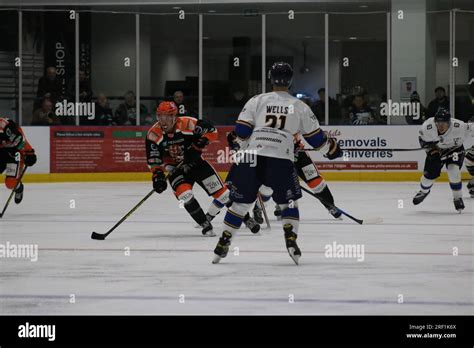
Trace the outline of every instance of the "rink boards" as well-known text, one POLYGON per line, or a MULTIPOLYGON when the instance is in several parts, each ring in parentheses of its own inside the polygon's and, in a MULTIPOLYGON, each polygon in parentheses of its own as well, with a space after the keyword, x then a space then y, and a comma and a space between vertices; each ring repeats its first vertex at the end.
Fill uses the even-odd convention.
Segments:
MULTIPOLYGON (((151 179, 146 164, 144 144, 147 127, 96 127, 56 126, 54 127, 23 127, 26 135, 38 154, 38 163, 28 171, 25 182, 123 181, 142 181, 151 179)), ((340 181, 418 181, 422 171, 425 157, 425 151, 414 151, 402 152, 390 151, 391 148, 419 148, 417 126, 328 126, 323 128, 337 138, 342 148, 362 149, 349 152, 348 155, 335 161, 327 161, 319 152, 310 152, 326 179, 340 181), (369 151, 372 149, 381 149, 384 151, 369 151)), ((210 161, 223 177, 231 164, 227 147, 226 134, 234 127, 228 126, 218 127, 219 139, 210 145, 204 154, 204 158, 210 161)), ((466 149, 473 145, 472 137, 465 144, 466 149)), ((463 179, 468 179, 469 175, 463 166, 463 179)), ((440 180, 447 180, 444 172, 440 180)))

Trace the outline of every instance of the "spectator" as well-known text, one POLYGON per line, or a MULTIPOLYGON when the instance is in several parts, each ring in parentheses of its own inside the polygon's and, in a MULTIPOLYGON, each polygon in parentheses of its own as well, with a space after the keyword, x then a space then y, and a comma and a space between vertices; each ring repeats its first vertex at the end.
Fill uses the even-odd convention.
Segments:
MULTIPOLYGON (((79 69, 79 102, 91 102, 93 93, 91 87, 91 85, 89 77, 83 69, 79 69)), ((68 95, 69 101, 75 102, 75 77, 69 81, 68 88, 68 95)))
POLYGON ((52 104, 55 105, 57 101, 61 101, 63 93, 62 92, 62 79, 57 76, 57 71, 55 67, 49 66, 46 70, 46 74, 39 79, 37 93, 37 103, 34 108, 40 108, 44 98, 49 98, 52 104))
POLYGON ((176 105, 177 105, 178 109, 178 115, 181 116, 190 116, 197 117, 197 114, 190 110, 188 106, 184 104, 184 95, 182 91, 178 90, 174 92, 173 96, 173 100, 176 105))
POLYGON ((416 90, 410 95, 410 102, 412 105, 415 104, 419 104, 419 117, 417 120, 418 115, 413 115, 415 114, 408 115, 405 117, 407 124, 412 125, 421 125, 427 118, 427 110, 422 104, 420 100, 420 97, 416 90))
POLYGON ((113 112, 109 104, 107 97, 102 93, 98 93, 97 100, 95 104, 95 118, 93 121, 94 124, 108 126, 117 124, 114 121, 113 112))
MULTIPOLYGON (((320 88, 318 91, 319 100, 314 104, 312 108, 313 112, 317 117, 320 123, 324 125, 325 119, 325 88, 320 88)), ((328 97, 329 107, 329 124, 341 124, 341 111, 337 102, 337 101, 330 97, 328 97)))
MULTIPOLYGON (((115 112, 115 123, 119 125, 136 125, 137 119, 136 101, 136 97, 133 91, 128 91, 124 97, 124 102, 121 104, 119 106, 115 112)), ((140 125, 152 125, 154 122, 153 118, 147 114, 147 108, 142 104, 140 104, 140 125)))
POLYGON ((350 122, 354 125, 364 125, 377 124, 374 112, 370 107, 368 107, 362 95, 356 95, 353 100, 352 105, 349 109, 349 116, 350 122))
POLYGON ((49 98, 44 98, 42 102, 41 107, 35 110, 33 114, 32 121, 32 125, 59 125, 60 121, 58 117, 53 110, 53 104, 49 98))
POLYGON ((435 92, 436 98, 430 102, 428 106, 427 117, 429 118, 434 117, 439 108, 443 108, 449 110, 450 108, 450 104, 449 100, 446 96, 446 92, 444 88, 440 86, 435 89, 435 92))

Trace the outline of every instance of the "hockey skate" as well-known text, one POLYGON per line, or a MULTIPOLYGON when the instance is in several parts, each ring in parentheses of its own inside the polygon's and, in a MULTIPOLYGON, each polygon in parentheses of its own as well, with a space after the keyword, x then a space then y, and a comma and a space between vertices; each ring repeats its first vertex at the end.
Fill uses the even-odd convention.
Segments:
POLYGON ((255 221, 259 224, 262 224, 264 221, 263 217, 262 210, 258 205, 259 204, 255 204, 253 210, 253 217, 255 221))
POLYGON ((474 179, 471 179, 467 185, 468 191, 469 189, 469 193, 472 199, 473 197, 474 199, 474 179))
POLYGON ((21 202, 23 198, 24 187, 23 183, 20 183, 19 187, 15 190, 14 200, 16 204, 22 203, 21 202))
POLYGON ((426 193, 420 190, 415 196, 413 199, 413 204, 416 205, 420 204, 428 195, 430 192, 431 191, 426 192, 426 193))
POLYGON ((285 224, 283 228, 285 233, 285 235, 286 247, 290 256, 298 266, 299 260, 301 256, 301 252, 296 242, 297 236, 297 234, 293 232, 293 226, 290 224, 285 224))
POLYGON ((458 212, 459 213, 461 213, 464 208, 465 208, 464 203, 462 198, 456 198, 458 199, 454 199, 453 201, 455 208, 458 212))
POLYGON ((251 217, 249 213, 248 212, 245 216, 243 221, 246 227, 251 230, 252 233, 257 234, 260 230, 260 225, 251 217))
POLYGON ((208 237, 212 237, 217 235, 213 232, 213 227, 211 223, 208 221, 207 221, 202 224, 201 223, 202 231, 203 236, 208 237))
POLYGON ((215 253, 212 263, 214 264, 219 263, 221 259, 226 257, 228 253, 229 247, 231 243, 231 239, 232 237, 231 233, 227 231, 224 231, 217 244, 214 250, 214 255, 215 253))

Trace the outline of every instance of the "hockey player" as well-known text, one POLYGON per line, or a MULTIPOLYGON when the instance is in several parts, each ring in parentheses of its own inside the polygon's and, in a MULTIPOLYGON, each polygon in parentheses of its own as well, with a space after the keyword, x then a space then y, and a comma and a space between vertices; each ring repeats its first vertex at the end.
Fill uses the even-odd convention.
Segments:
POLYGON ((231 197, 232 203, 225 216, 224 220, 225 228, 214 250, 214 255, 213 263, 217 263, 227 255, 232 238, 241 225, 244 217, 256 199, 259 188, 263 185, 270 187, 273 191, 272 197, 276 203, 282 207, 282 221, 286 246, 290 257, 298 264, 301 252, 296 242, 299 222, 298 200, 301 196, 301 190, 294 164, 294 135, 300 132, 309 144, 323 152, 330 159, 334 159, 343 155, 335 139, 329 137, 320 128, 316 117, 308 106, 298 99, 292 96, 288 92, 292 79, 293 71, 289 63, 279 62, 274 63, 268 74, 273 86, 272 92, 255 96, 248 101, 242 110, 236 123, 237 141, 242 149, 253 152, 257 154, 256 163, 241 163, 235 167, 232 180, 231 197))
POLYGON ((466 167, 468 171, 471 176, 471 178, 467 186, 468 189, 471 197, 474 198, 474 146, 473 146, 468 150, 467 150, 465 158, 466 162, 466 167))
POLYGON ((413 199, 413 204, 417 205, 421 203, 429 193, 434 182, 440 175, 442 167, 446 166, 448 176, 453 195, 453 200, 455 208, 459 213, 465 208, 462 198, 462 194, 461 169, 464 157, 464 148, 463 143, 468 135, 472 135, 474 132, 472 125, 456 119, 452 119, 448 110, 440 108, 435 115, 424 122, 420 130, 419 140, 422 147, 425 148, 427 154, 424 167, 424 173, 420 182, 421 190, 417 193, 413 199))
POLYGON ((19 205, 23 198, 24 186, 22 182, 19 182, 21 174, 26 166, 32 166, 37 162, 37 157, 34 150, 26 138, 20 126, 19 126, 13 121, 7 118, 0 117, 0 173, 5 172, 6 176, 5 183, 6 187, 11 190, 15 190, 14 202, 19 205))
POLYGON ((203 148, 217 138, 217 130, 208 122, 185 116, 177 117, 178 110, 174 102, 161 102, 156 111, 158 121, 148 132, 146 139, 146 149, 148 164, 152 173, 153 187, 158 194, 166 190, 168 181, 177 199, 184 204, 184 208, 201 227, 203 236, 215 236, 212 226, 193 194, 192 190, 194 183, 198 183, 209 195, 222 204, 227 204, 229 197, 229 192, 217 173, 211 165, 201 157, 203 148), (167 178, 165 172, 169 173, 167 178))
MULTIPOLYGON (((332 194, 324 179, 320 174, 316 166, 308 154, 302 150, 304 146, 299 135, 295 135, 295 160, 294 164, 299 178, 305 182, 312 192, 324 202, 323 204, 332 216, 337 219, 342 215, 340 211, 329 205, 334 205, 334 199, 332 194)), ((262 185, 262 187, 258 190, 264 204, 270 200, 273 192, 271 188, 262 185)), ((258 199, 253 209, 254 218, 257 223, 263 224, 262 208, 258 199)), ((280 221, 281 217, 281 207, 277 204, 275 208, 274 214, 280 221)), ((237 137, 234 132, 229 133, 228 142, 231 144, 237 137)))

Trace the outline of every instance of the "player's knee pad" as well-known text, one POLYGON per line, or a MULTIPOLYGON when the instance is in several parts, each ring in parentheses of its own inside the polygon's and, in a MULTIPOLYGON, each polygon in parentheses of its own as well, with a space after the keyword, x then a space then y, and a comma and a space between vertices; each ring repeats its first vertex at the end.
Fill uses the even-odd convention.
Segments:
POLYGON ((179 201, 184 203, 185 204, 189 203, 194 197, 191 185, 185 184, 180 184, 176 189, 176 196, 179 201))
POLYGON ((273 189, 267 186, 263 185, 259 188, 259 192, 261 196, 263 201, 265 202, 269 200, 273 194, 273 189))
POLYGON ((327 186, 324 179, 320 176, 317 177, 308 181, 307 184, 311 189, 314 193, 319 193, 323 191, 326 186, 327 188, 327 186))
POLYGON ((6 177, 5 182, 6 187, 11 190, 12 190, 16 187, 18 183, 18 179, 15 177, 6 177))

